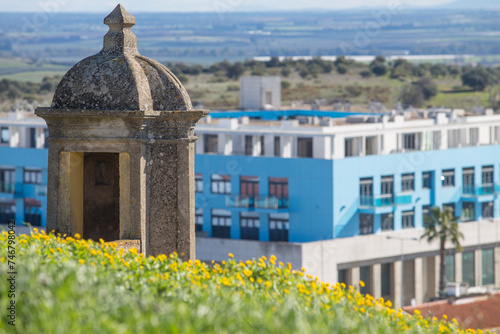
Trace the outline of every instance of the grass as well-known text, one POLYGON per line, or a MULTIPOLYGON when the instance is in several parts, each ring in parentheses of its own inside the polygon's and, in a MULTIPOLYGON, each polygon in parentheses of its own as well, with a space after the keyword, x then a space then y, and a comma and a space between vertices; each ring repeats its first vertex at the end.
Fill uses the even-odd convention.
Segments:
MULTIPOLYGON (((263 257, 252 261, 238 262, 229 253, 229 260, 209 265, 196 261, 182 262, 175 253, 169 256, 145 257, 134 249, 128 251, 118 250, 116 244, 81 240, 77 234, 74 238, 38 233, 34 228, 34 233, 13 238, 5 232, 0 233, 0 240, 5 257, 0 258, 0 272, 7 277, 7 246, 9 242, 16 248, 16 327, 11 327, 4 319, 0 324, 0 333, 254 333, 451 333, 462 332, 454 320, 448 322, 424 318, 420 315, 411 316, 391 307, 390 302, 360 294, 355 288, 341 284, 330 285, 280 262, 273 256, 269 259, 263 257)), ((9 283, 5 278, 0 285, 0 303, 7 306, 9 283)))

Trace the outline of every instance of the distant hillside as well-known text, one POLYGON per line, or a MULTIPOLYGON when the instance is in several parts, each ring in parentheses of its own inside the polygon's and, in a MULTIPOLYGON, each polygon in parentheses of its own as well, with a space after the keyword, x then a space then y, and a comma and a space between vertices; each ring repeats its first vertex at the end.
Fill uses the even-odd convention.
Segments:
POLYGON ((500 2, 497 0, 483 0, 479 1, 475 0, 459 0, 454 2, 446 4, 441 6, 443 8, 465 8, 478 9, 493 8, 500 9, 500 2))

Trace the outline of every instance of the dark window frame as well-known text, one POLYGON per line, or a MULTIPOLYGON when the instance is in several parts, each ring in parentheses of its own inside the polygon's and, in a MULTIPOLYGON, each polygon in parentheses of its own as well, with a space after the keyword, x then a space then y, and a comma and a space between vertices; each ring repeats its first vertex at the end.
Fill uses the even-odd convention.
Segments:
POLYGON ((366 214, 360 213, 359 218, 359 231, 360 235, 364 235, 373 234, 374 232, 374 215, 372 214, 366 214))
POLYGON ((211 193, 216 194, 231 194, 231 176, 229 175, 217 174, 212 174, 211 177, 211 193))
POLYGON ((276 241, 274 242, 281 241, 288 242, 289 238, 289 219, 283 218, 271 218, 271 216, 269 216, 269 235, 270 241, 276 241))
POLYGON ((231 227, 232 223, 231 214, 226 215, 218 214, 214 214, 212 210, 211 219, 212 237, 217 238, 224 238, 229 239, 231 236, 231 227))
POLYGON ((402 212, 402 229, 413 228, 415 227, 415 217, 414 210, 408 210, 402 212))

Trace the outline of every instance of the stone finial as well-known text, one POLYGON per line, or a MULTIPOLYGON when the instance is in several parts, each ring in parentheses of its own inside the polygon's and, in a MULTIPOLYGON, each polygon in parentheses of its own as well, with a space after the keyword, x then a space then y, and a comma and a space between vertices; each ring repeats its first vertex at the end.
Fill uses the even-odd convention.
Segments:
POLYGON ((140 55, 137 48, 137 40, 131 29, 137 20, 125 10, 123 6, 119 5, 103 20, 109 26, 109 30, 105 36, 103 48, 100 52, 81 61, 66 73, 57 88, 53 100, 52 107, 56 109, 78 110, 82 109, 123 111, 128 110, 137 110, 151 115, 163 111, 184 111, 193 109, 190 99, 182 84, 174 74, 163 65, 149 58, 140 55))
POLYGON ((137 38, 131 31, 131 27, 135 25, 136 21, 135 17, 128 13, 122 5, 118 4, 115 8, 104 20, 104 24, 108 25, 110 29, 104 37, 104 41, 103 52, 112 53, 130 53, 134 54, 138 53, 137 48, 137 38))

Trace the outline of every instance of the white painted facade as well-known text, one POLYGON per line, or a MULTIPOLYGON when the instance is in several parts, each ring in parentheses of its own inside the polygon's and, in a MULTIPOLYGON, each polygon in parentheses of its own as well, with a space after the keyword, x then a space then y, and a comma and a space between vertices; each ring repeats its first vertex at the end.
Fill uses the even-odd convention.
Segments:
POLYGON ((281 108, 281 78, 277 76, 249 76, 240 78, 240 107, 244 109, 270 109, 277 110, 281 108))
POLYGON ((428 118, 406 118, 402 115, 384 116, 353 116, 345 118, 333 119, 328 122, 322 122, 315 117, 305 118, 310 124, 302 124, 297 120, 264 121, 243 119, 208 119, 200 123, 195 130, 199 138, 196 144, 196 153, 200 154, 204 153, 203 134, 218 134, 218 155, 239 155, 246 154, 245 145, 245 136, 253 136, 253 148, 251 156, 279 156, 285 158, 293 158, 300 157, 298 150, 298 138, 312 138, 312 158, 321 159, 341 159, 352 156, 383 155, 413 151, 443 150, 464 147, 500 144, 500 115, 456 116, 457 112, 435 114, 428 118), (279 140, 280 151, 276 153, 275 140, 279 140), (261 146, 261 138, 265 143, 261 146), (264 153, 260 152, 264 146, 264 153))

